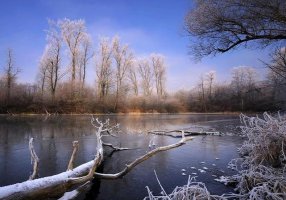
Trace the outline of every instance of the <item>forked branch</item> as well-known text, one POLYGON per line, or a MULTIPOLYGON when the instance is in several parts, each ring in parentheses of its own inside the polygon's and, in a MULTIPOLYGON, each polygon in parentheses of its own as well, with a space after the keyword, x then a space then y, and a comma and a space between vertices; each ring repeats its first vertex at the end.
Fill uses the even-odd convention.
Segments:
POLYGON ((115 179, 123 177, 125 175, 135 167, 139 164, 151 157, 160 152, 165 151, 181 146, 186 142, 189 140, 194 139, 191 137, 185 137, 184 131, 182 131, 182 138, 179 142, 169 145, 156 148, 142 156, 138 158, 129 164, 127 164, 125 168, 121 171, 115 174, 109 174, 95 173, 95 177, 97 178, 108 179, 115 179))

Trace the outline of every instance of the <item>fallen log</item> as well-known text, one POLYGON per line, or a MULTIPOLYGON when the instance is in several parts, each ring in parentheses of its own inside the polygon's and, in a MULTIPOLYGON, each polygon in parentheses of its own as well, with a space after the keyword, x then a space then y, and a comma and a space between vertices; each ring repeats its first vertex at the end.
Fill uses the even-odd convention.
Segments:
POLYGON ((186 136, 190 136, 207 135, 215 135, 220 136, 224 135, 220 132, 216 131, 203 131, 205 130, 200 131, 188 130, 170 130, 166 131, 158 130, 153 130, 146 132, 149 134, 151 134, 163 136, 167 136, 175 138, 181 138, 181 134, 177 134, 180 133, 183 131, 184 131, 185 135, 186 136))

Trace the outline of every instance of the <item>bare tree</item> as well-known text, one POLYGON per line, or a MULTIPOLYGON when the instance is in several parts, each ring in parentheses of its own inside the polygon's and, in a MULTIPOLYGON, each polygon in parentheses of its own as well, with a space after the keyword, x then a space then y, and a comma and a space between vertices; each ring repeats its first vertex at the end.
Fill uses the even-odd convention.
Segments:
POLYGON ((47 80, 47 76, 48 66, 43 58, 41 58, 39 66, 39 70, 37 76, 38 82, 40 87, 41 93, 41 101, 43 102, 45 90, 47 80))
POLYGON ((86 70, 89 60, 94 56, 94 52, 92 52, 91 37, 86 33, 85 32, 83 39, 81 43, 81 49, 79 54, 80 58, 79 65, 79 79, 81 83, 81 89, 83 89, 85 85, 86 75, 86 70))
POLYGON ((244 94, 247 93, 249 94, 251 91, 252 90, 254 89, 256 80, 256 72, 253 67, 240 66, 238 67, 233 68, 232 72, 232 76, 233 75, 231 84, 233 88, 236 95, 237 100, 241 101, 240 102, 240 109, 243 110, 244 110, 244 103, 245 105, 244 98, 244 94))
POLYGON ((206 96, 205 92, 206 94, 205 89, 205 81, 204 76, 201 76, 200 79, 199 88, 200 94, 201 106, 203 111, 206 112, 207 110, 206 101, 206 97, 204 96, 206 96))
POLYGON ((142 84, 143 92, 144 95, 149 96, 152 94, 152 80, 153 76, 150 64, 148 59, 146 58, 144 59, 139 61, 138 64, 139 68, 139 72, 141 79, 142 84))
POLYGON ((258 47, 264 47, 279 41, 285 41, 286 37, 286 0, 275 0, 271 1, 267 0, 219 0, 215 1, 211 0, 197 0, 193 9, 191 9, 185 19, 185 28, 189 36, 197 38, 192 41, 191 49, 196 58, 200 58, 207 55, 226 52, 244 44, 246 47, 249 42, 255 41, 260 42, 258 47))
POLYGON ((286 80, 286 48, 284 47, 282 48, 276 48, 276 49, 271 55, 271 63, 265 63, 268 68, 276 74, 285 80, 286 80))
POLYGON ((135 95, 138 96, 138 92, 139 94, 138 89, 139 91, 138 86, 138 65, 133 63, 130 67, 128 71, 129 72, 128 75, 129 81, 130 79, 131 86, 135 95))
POLYGON ((160 98, 164 95, 166 91, 165 89, 166 71, 164 62, 164 58, 162 55, 156 54, 152 54, 151 56, 151 60, 153 68, 155 81, 156 91, 159 98, 160 98))
POLYGON ((99 99, 104 101, 105 98, 109 93, 111 87, 112 75, 112 49, 109 44, 109 40, 106 38, 101 38, 99 46, 98 58, 97 59, 96 65, 97 85, 97 90, 99 98, 99 99))
POLYGON ((86 29, 84 20, 71 20, 66 18, 58 21, 58 24, 61 29, 63 39, 67 45, 68 49, 70 53, 71 61, 70 66, 71 64, 71 75, 72 87, 74 87, 74 85, 76 78, 76 74, 77 68, 79 61, 79 54, 81 42, 82 42, 86 35, 86 29))
POLYGON ((213 98, 212 97, 213 89, 213 85, 216 75, 216 71, 210 70, 212 71, 210 71, 206 73, 206 77, 209 87, 209 99, 213 98))
POLYGON ((58 85, 58 81, 64 76, 64 73, 60 75, 61 54, 62 44, 63 42, 60 31, 56 25, 56 23, 52 21, 50 21, 50 28, 47 33, 47 41, 48 43, 42 56, 40 63, 40 70, 42 83, 41 88, 42 86, 42 92, 45 84, 46 84, 50 92, 52 99, 53 102, 55 99, 56 90, 58 85))
POLYGON ((276 103, 272 103, 276 105, 277 105, 278 102, 281 101, 285 100, 285 94, 283 97, 283 91, 285 91, 285 79, 276 73, 271 70, 270 70, 267 75, 267 78, 270 85, 272 87, 271 92, 271 101, 276 103))
POLYGON ((120 96, 122 96, 123 90, 123 81, 126 77, 126 73, 128 69, 132 65, 133 59, 133 55, 130 51, 127 45, 122 46, 120 43, 119 39, 120 38, 116 36, 113 40, 113 55, 115 62, 116 69, 115 73, 116 79, 116 97, 115 101, 114 110, 117 110, 118 105, 120 96))
POLYGON ((15 83, 16 79, 17 76, 20 71, 19 68, 15 67, 15 63, 13 55, 13 50, 9 48, 7 51, 7 58, 6 65, 4 68, 4 75, 6 90, 6 102, 9 102, 11 95, 12 88, 14 83, 15 83))

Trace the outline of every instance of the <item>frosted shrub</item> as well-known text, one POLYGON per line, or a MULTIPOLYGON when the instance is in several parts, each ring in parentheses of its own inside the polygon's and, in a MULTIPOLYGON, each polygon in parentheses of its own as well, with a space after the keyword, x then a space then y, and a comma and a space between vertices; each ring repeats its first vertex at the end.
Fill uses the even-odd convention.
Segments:
POLYGON ((241 115, 241 120, 245 126, 242 127, 242 132, 247 138, 243 145, 239 150, 240 154, 245 157, 245 163, 252 165, 263 165, 273 167, 281 167, 286 157, 285 158, 286 145, 285 147, 286 139, 286 119, 278 114, 278 117, 273 117, 266 113, 264 113, 263 118, 255 117, 248 117, 244 115, 241 115))
POLYGON ((154 196, 148 186, 147 189, 148 193, 148 197, 145 197, 144 200, 227 200, 223 196, 211 195, 207 189, 204 183, 200 182, 196 182, 195 177, 189 177, 188 181, 186 185, 180 187, 178 186, 173 190, 171 194, 167 194, 161 184, 157 176, 156 172, 155 171, 155 175, 160 186, 162 191, 160 196, 154 196))
POLYGON ((236 189, 239 199, 269 199, 281 200, 286 199, 286 171, 285 158, 286 128, 286 119, 278 114, 278 115, 274 117, 264 112, 263 118, 255 117, 248 117, 244 115, 241 115, 241 120, 244 126, 241 127, 243 136, 244 134, 247 139, 239 150, 239 152, 242 158, 233 159, 229 164, 232 168, 238 171, 238 175, 233 176, 232 181, 237 181, 236 189))

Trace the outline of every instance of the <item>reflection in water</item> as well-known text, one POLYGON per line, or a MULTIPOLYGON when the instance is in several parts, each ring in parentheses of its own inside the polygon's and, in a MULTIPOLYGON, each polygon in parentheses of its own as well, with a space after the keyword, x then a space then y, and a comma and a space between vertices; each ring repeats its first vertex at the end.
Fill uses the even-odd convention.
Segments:
MULTIPOLYGON (((46 118, 42 116, 20 116, 14 117, 0 116, 0 186, 21 182, 28 179, 32 169, 28 147, 28 141, 30 137, 34 137, 35 149, 40 159, 40 167, 39 171, 41 177, 52 175, 66 170, 67 164, 72 151, 72 141, 79 140, 79 150, 75 164, 78 165, 94 158, 96 147, 96 140, 93 128, 90 124, 90 116, 76 116, 62 115, 46 118)), ((161 181, 168 193, 177 185, 185 185, 188 176, 182 176, 181 169, 186 169, 188 174, 197 173, 199 181, 204 181, 213 193, 222 193, 231 189, 213 181, 213 175, 220 175, 232 172, 225 167, 230 159, 238 156, 236 150, 241 143, 241 139, 236 136, 226 136, 222 137, 216 136, 197 136, 194 140, 179 148, 158 154, 140 165, 122 179, 112 181, 100 180, 94 180, 90 190, 79 199, 141 199, 147 194, 144 186, 149 185, 154 193, 158 193, 159 189, 154 176, 154 170, 156 170, 161 181), (197 168, 208 167, 207 173, 203 174, 191 168, 192 166, 197 168), (206 162, 203 167, 202 162, 206 162), (217 156, 221 159, 216 160, 217 156)), ((101 170, 106 173, 114 173, 124 168, 125 164, 131 162, 141 155, 147 152, 151 136, 157 146, 165 145, 176 142, 176 139, 162 136, 153 136, 138 133, 150 130, 187 128, 194 125, 210 126, 221 132, 233 132, 238 131, 235 127, 239 124, 238 116, 232 115, 197 115, 193 114, 171 115, 164 114, 162 115, 103 115, 97 116, 103 120, 109 118, 113 124, 120 123, 122 131, 117 138, 105 139, 118 146, 134 148, 130 151, 114 152, 106 148, 106 158, 101 170)))

